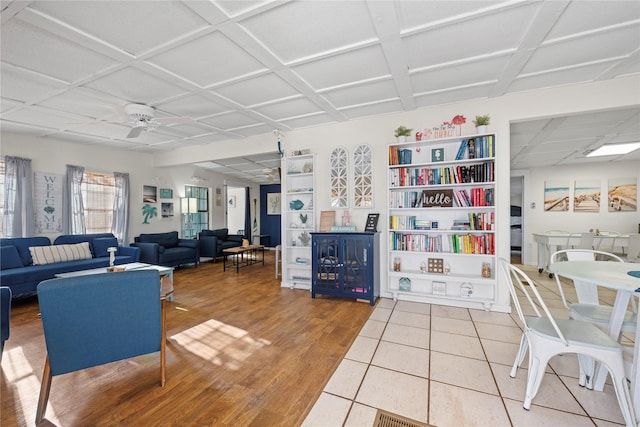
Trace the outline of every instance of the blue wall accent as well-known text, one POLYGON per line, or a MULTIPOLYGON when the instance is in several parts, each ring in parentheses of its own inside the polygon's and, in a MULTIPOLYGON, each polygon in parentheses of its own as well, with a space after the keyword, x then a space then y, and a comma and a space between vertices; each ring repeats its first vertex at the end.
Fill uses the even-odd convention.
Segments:
POLYGON ((267 193, 281 193, 281 184, 271 184, 269 185, 260 185, 260 204, 261 208, 260 217, 260 234, 269 235, 269 239, 262 239, 262 243, 270 247, 274 247, 277 245, 281 244, 281 215, 267 215, 267 193))

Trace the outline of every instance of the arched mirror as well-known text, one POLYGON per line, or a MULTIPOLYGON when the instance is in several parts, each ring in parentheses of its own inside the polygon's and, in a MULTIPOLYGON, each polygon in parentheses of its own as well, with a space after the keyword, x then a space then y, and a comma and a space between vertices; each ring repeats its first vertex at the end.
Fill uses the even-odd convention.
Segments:
POLYGON ((347 208, 348 206, 347 182, 348 178, 348 153, 343 147, 338 147, 332 151, 330 158, 330 184, 331 198, 330 196, 331 207, 336 208, 347 208))
POLYGON ((373 151, 370 145, 358 145, 354 151, 354 168, 353 175, 354 183, 353 187, 354 195, 354 208, 369 208, 373 207, 373 151))

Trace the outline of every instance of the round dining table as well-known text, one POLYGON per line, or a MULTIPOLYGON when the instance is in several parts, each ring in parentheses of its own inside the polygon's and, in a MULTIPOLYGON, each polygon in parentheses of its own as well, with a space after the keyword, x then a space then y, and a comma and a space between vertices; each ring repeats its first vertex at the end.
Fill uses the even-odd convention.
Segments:
MULTIPOLYGON (((602 261, 560 261, 552 264, 549 269, 558 276, 580 282, 616 290, 616 296, 611 316, 607 329, 609 336, 617 340, 620 335, 625 314, 631 297, 640 297, 640 263, 633 263, 602 261)), ((640 370, 638 366, 640 351, 640 328, 636 327, 636 335, 634 347, 632 374, 630 380, 632 384, 631 391, 636 414, 640 414, 640 370)), ((594 389, 602 392, 607 373, 606 368, 599 366, 594 381, 594 389)))

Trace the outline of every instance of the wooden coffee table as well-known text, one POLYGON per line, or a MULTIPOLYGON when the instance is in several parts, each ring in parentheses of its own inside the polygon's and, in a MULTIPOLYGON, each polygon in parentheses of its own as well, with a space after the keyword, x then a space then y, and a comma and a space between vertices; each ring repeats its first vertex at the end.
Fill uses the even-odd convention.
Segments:
POLYGON ((223 251, 224 260, 223 261, 223 271, 226 271, 227 259, 228 257, 232 256, 235 261, 236 271, 238 274, 240 266, 247 266, 261 262, 264 266, 264 245, 247 245, 249 246, 244 246, 225 249, 223 251), (262 254, 262 258, 258 260, 257 254, 260 250, 262 254))

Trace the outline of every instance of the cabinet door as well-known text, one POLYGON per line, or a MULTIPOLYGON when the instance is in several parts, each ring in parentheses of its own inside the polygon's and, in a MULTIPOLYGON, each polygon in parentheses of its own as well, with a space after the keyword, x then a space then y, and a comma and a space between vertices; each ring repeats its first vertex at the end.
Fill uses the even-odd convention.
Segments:
POLYGON ((340 289, 341 273, 342 270, 339 258, 339 241, 338 237, 334 235, 320 236, 315 235, 313 238, 313 256, 314 260, 313 265, 313 284, 314 290, 331 290, 336 291, 340 289))
POLYGON ((369 237, 345 235, 341 237, 340 256, 340 262, 343 267, 343 289, 346 294, 362 294, 363 297, 371 292, 371 276, 370 262, 372 262, 371 241, 369 237))

